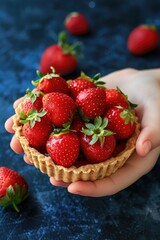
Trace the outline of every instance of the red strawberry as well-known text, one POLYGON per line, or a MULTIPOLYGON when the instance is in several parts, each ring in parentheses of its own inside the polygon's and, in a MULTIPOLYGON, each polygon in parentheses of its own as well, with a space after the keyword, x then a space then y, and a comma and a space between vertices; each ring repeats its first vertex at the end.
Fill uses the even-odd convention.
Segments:
POLYGON ((97 116, 102 116, 106 108, 106 98, 105 89, 96 87, 98 88, 92 88, 86 89, 80 92, 78 95, 76 99, 77 104, 82 112, 82 115, 86 118, 93 119, 97 116))
POLYGON ((86 129, 82 129, 83 134, 81 136, 81 147, 83 152, 85 156, 88 160, 89 161, 93 163, 100 162, 106 160, 110 157, 114 150, 116 145, 116 141, 114 136, 112 132, 105 129, 107 126, 108 121, 105 117, 102 121, 102 117, 96 117, 94 121, 94 124, 90 123, 86 123, 86 129))
POLYGON ((28 115, 28 112, 32 110, 32 109, 36 109, 38 112, 42 107, 42 98, 44 94, 42 92, 38 91, 32 91, 29 89, 27 89, 26 94, 23 100, 22 110, 25 115, 28 115))
POLYGON ((19 209, 17 205, 18 205, 27 198, 28 194, 28 185, 24 177, 15 171, 6 167, 0 167, 0 205, 3 205, 1 206, 6 207, 10 205, 18 212, 19 212, 19 209))
POLYGON ((65 33, 64 32, 59 35, 59 40, 58 44, 54 44, 46 48, 41 57, 40 64, 40 70, 44 75, 51 72, 51 67, 54 67, 56 73, 62 75, 62 76, 65 75, 72 73, 76 68, 78 64, 77 60, 79 43, 78 42, 73 45, 71 45, 68 43, 67 42, 67 38, 65 33))
POLYGON ((127 43, 128 49, 130 52, 136 55, 142 55, 148 53, 157 48, 159 41, 159 35, 155 26, 141 25, 133 29, 133 30, 129 35, 127 43))
POLYGON ((85 126, 84 121, 82 121, 78 115, 75 115, 73 119, 71 124, 70 129, 75 132, 78 136, 80 136, 82 128, 85 126))
POLYGON ((116 146, 114 151, 111 156, 111 157, 115 157, 119 154, 125 149, 126 145, 127 139, 122 140, 121 138, 121 140, 117 140, 116 142, 116 146))
POLYGON ((116 106, 121 106, 125 108, 128 108, 129 106, 128 97, 122 93, 122 91, 118 88, 116 89, 106 89, 106 107, 109 108, 116 106))
POLYGON ((41 151, 44 150, 45 150, 46 141, 47 141, 49 137, 52 132, 52 124, 50 120, 48 118, 45 111, 38 112, 35 110, 33 110, 28 116, 25 120, 21 120, 21 123, 24 124, 22 130, 23 134, 28 141, 30 145, 31 146, 41 151))
POLYGON ((65 21, 65 26, 66 28, 71 34, 76 35, 84 35, 88 33, 89 31, 89 24, 87 18, 82 14, 77 12, 73 12, 71 13, 70 13, 67 17, 65 21))
POLYGON ((74 166, 78 168, 87 164, 91 164, 90 163, 85 157, 81 151, 75 163, 74 162, 74 166))
POLYGON ((65 94, 56 92, 46 94, 43 98, 43 107, 46 112, 47 110, 47 115, 53 124, 57 127, 63 127, 63 126, 71 121, 76 109, 76 104, 72 98, 65 94))
POLYGON ((117 134, 115 135, 117 139, 124 139, 128 138, 134 133, 136 125, 135 120, 135 113, 130 109, 126 109, 122 107, 118 106, 120 107, 114 107, 109 109, 104 115, 104 117, 108 118, 108 129, 109 129, 117 134))
POLYGON ((92 78, 91 78, 82 72, 80 76, 73 80, 69 81, 68 82, 70 92, 70 96, 71 95, 73 99, 76 99, 77 96, 82 90, 90 88, 95 88, 93 87, 99 86, 106 83, 103 83, 105 82, 99 81, 100 75, 101 74, 97 74, 92 78))
POLYGON ((54 73, 55 70, 52 68, 51 67, 52 73, 40 76, 42 75, 38 72, 37 72, 40 77, 41 78, 35 81, 32 81, 32 84, 37 87, 37 91, 41 91, 46 94, 46 93, 55 92, 59 92, 67 94, 69 93, 68 85, 65 79, 61 77, 57 74, 54 73))
POLYGON ((47 151, 50 156, 56 164, 66 167, 69 167, 74 164, 74 163, 78 157, 80 149, 80 144, 78 136, 74 133, 72 132, 66 132, 62 133, 62 132, 58 134, 52 134, 48 140, 46 146, 47 151))

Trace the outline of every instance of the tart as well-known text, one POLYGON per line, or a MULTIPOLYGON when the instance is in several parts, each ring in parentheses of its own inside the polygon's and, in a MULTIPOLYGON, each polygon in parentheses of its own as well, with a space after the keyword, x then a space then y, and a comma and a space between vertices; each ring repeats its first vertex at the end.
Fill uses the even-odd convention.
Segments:
POLYGON ((23 149, 26 156, 31 162, 37 168, 43 173, 47 174, 49 177, 53 177, 57 180, 60 181, 60 180, 64 182, 69 183, 81 180, 84 181, 93 181, 107 177, 116 172, 120 168, 124 165, 128 158, 132 155, 135 150, 136 141, 140 131, 140 125, 136 117, 136 127, 135 131, 131 137, 126 141, 125 148, 119 153, 115 156, 108 159, 102 162, 93 164, 82 161, 82 164, 75 164, 70 167, 65 167, 55 164, 49 155, 39 152, 36 148, 31 147, 29 143, 23 134, 22 129, 22 125, 20 122, 20 113, 22 110, 22 104, 21 102, 15 110, 16 113, 13 117, 13 128, 15 132, 16 136, 20 143, 23 149))

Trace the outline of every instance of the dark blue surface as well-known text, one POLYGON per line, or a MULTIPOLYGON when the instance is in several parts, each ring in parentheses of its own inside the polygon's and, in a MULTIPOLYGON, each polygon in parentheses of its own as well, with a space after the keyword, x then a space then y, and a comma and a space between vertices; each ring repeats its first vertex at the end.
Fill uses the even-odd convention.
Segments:
MULTIPOLYGON (((127 51, 126 44, 126 40, 129 33, 134 27, 142 23, 153 23, 160 27, 160 5, 159 0, 133 0, 113 1, 115 0, 74 1, 50 0, 46 1, 40 0, 30 0, 23 1, 19 0, 0 0, 0 104, 1 108, 0 121, 0 142, 1 146, 0 155, 0 166, 4 165, 16 170, 24 176, 29 183, 30 193, 29 198, 22 204, 20 215, 10 209, 0 209, 0 239, 5 240, 51 240, 49 239, 59 240, 63 239, 70 240, 91 240, 95 239, 100 240, 156 240, 160 239, 160 183, 159 165, 158 163, 150 173, 128 188, 112 197, 94 198, 76 196, 68 193, 65 189, 53 187, 49 182, 47 176, 39 172, 36 168, 26 165, 23 160, 22 155, 16 155, 9 147, 11 135, 6 132, 4 128, 4 121, 13 114, 12 103, 16 99, 24 94, 26 88, 31 87, 31 80, 36 78, 35 71, 39 66, 39 59, 44 49, 49 45, 57 41, 57 34, 64 29, 63 21, 67 14, 73 11, 79 11, 84 13, 88 17, 91 27, 91 34, 80 39, 83 44, 82 49, 85 57, 79 60, 79 68, 73 76, 78 74, 80 69, 92 77, 95 73, 99 72, 103 75, 122 68, 133 67, 140 69, 159 67, 160 49, 144 57, 134 57, 127 51)), ((72 41, 80 40, 76 37, 69 35, 69 39, 72 41)))

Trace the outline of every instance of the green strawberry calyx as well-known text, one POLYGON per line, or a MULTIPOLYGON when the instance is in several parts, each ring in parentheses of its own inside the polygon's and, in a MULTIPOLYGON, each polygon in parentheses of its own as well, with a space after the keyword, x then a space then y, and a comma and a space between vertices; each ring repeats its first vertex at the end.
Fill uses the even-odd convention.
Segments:
POLYGON ((44 93, 40 91, 32 91, 28 88, 26 91, 26 95, 24 97, 23 102, 27 101, 25 100, 29 98, 33 104, 36 100, 38 96, 39 97, 41 94, 43 97, 44 93))
POLYGON ((67 35, 65 31, 63 31, 59 33, 58 38, 58 45, 63 49, 63 53, 66 54, 70 54, 76 57, 80 57, 79 56, 81 52, 80 49, 81 43, 79 42, 75 42, 74 44, 70 44, 67 40, 67 35))
POLYGON ((59 134, 63 133, 63 134, 73 130, 70 129, 71 123, 70 121, 68 122, 62 125, 64 126, 61 128, 55 128, 55 126, 52 134, 51 132, 51 136, 53 134, 59 134))
POLYGON ((28 190, 25 185, 21 188, 20 187, 16 182, 15 187, 14 187, 11 185, 7 188, 6 193, 4 196, 0 197, 0 205, 4 207, 4 208, 11 205, 18 213, 20 211, 18 205, 25 200, 28 196, 28 190))
POLYGON ((94 119, 94 123, 85 123, 85 127, 87 128, 82 128, 82 132, 87 135, 90 136, 92 136, 92 138, 90 142, 90 146, 91 145, 95 144, 99 139, 101 146, 102 147, 103 147, 105 139, 106 136, 110 136, 114 134, 113 132, 106 129, 106 128, 108 124, 108 120, 107 118, 103 118, 99 117, 99 116, 94 119))
POLYGON ((145 28, 147 29, 150 29, 156 31, 157 29, 156 25, 152 24, 143 24, 139 26, 145 28))
POLYGON ((117 108, 122 109, 124 110, 120 113, 120 116, 123 120, 124 118, 124 122, 125 124, 129 124, 133 125, 134 124, 136 120, 134 111, 130 108, 126 109, 122 108, 124 107, 118 106, 117 107, 117 108))
POLYGON ((116 88, 119 93, 124 97, 129 104, 129 106, 132 110, 133 109, 137 107, 137 104, 133 103, 130 101, 129 102, 128 95, 124 94, 122 90, 117 86, 116 88))
POLYGON ((79 115, 81 120, 82 119, 85 123, 86 121, 86 123, 90 121, 90 119, 86 117, 85 118, 84 111, 79 107, 78 106, 77 111, 79 115))
POLYGON ((50 73, 46 73, 48 74, 44 75, 38 70, 36 71, 37 75, 37 76, 40 78, 36 80, 32 80, 32 85, 37 87, 41 81, 42 82, 44 79, 48 79, 49 80, 55 77, 59 77, 60 75, 55 73, 55 71, 54 67, 51 66, 50 68, 52 72, 50 73))
POLYGON ((79 12, 74 11, 72 12, 68 15, 69 18, 75 16, 79 16, 80 15, 79 12))
POLYGON ((33 109, 32 110, 28 112, 28 116, 26 116, 22 111, 20 114, 20 118, 21 118, 20 122, 21 124, 25 124, 29 122, 31 128, 33 128, 36 122, 40 122, 42 117, 46 115, 47 112, 42 109, 41 110, 39 113, 37 110, 33 109))
POLYGON ((82 71, 80 75, 79 79, 83 79, 84 78, 91 82, 92 82, 97 86, 101 86, 105 84, 106 83, 100 80, 101 74, 99 73, 95 74, 92 78, 87 75, 82 71))

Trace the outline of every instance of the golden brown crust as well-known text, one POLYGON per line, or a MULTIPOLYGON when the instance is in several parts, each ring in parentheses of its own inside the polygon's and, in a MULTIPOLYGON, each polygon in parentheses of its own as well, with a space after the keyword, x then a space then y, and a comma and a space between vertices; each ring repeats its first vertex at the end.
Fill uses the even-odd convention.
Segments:
POLYGON ((27 139, 23 136, 22 131, 22 126, 19 121, 20 119, 19 114, 21 110, 21 103, 16 109, 16 113, 13 117, 13 128, 15 132, 17 139, 19 140, 26 155, 36 168, 39 168, 42 173, 46 173, 48 176, 53 177, 57 180, 61 180, 67 183, 74 182, 79 180, 88 181, 94 181, 98 179, 102 179, 116 172, 119 168, 123 166, 127 160, 131 155, 134 152, 135 148, 136 141, 140 131, 140 125, 137 119, 136 130, 132 137, 127 141, 125 149, 119 154, 115 157, 110 158, 103 162, 94 164, 89 164, 78 167, 74 166, 67 168, 55 164, 52 159, 48 156, 46 156, 39 152, 35 149, 29 146, 27 139))

